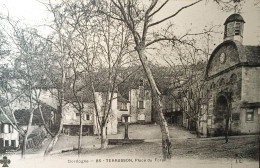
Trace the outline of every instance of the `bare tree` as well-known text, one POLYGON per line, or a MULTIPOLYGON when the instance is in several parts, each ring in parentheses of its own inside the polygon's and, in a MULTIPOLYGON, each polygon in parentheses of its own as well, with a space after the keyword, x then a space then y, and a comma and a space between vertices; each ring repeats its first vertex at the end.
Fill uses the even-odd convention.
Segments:
POLYGON ((107 145, 107 141, 106 132, 107 124, 112 118, 117 119, 111 113, 113 101, 115 101, 118 82, 119 78, 118 76, 120 67, 125 66, 126 68, 131 61, 131 57, 129 57, 129 47, 131 44, 129 32, 122 23, 112 19, 107 16, 101 15, 93 10, 96 6, 91 3, 84 4, 82 3, 67 4, 71 7, 74 7, 69 10, 72 16, 69 20, 70 26, 76 30, 75 40, 73 40, 73 49, 72 51, 73 59, 77 61, 81 66, 85 72, 85 85, 92 93, 93 100, 97 122, 97 129, 101 134, 101 148, 105 148, 107 145), (103 104, 99 104, 97 92, 104 94, 103 104), (88 11, 83 10, 87 5, 88 11), (92 87, 87 87, 89 85, 92 87))
POLYGON ((201 0, 196 1, 180 8, 180 9, 166 17, 158 21, 152 22, 152 18, 169 2, 167 0, 160 4, 157 0, 152 0, 149 5, 143 4, 141 2, 134 0, 123 1, 117 0, 110 0, 113 4, 113 14, 108 13, 105 8, 101 7, 107 2, 100 2, 100 12, 116 20, 122 21, 128 28, 132 34, 135 44, 135 49, 138 55, 143 67, 145 73, 150 85, 153 95, 154 107, 155 111, 158 116, 159 120, 158 121, 160 125, 162 134, 162 150, 164 159, 171 159, 171 143, 167 123, 165 119, 162 111, 161 100, 161 94, 155 82, 154 78, 148 65, 148 61, 145 55, 146 48, 160 41, 170 41, 173 43, 187 43, 184 39, 188 34, 182 37, 178 38, 174 35, 169 36, 161 35, 152 38, 149 32, 154 26, 158 26, 162 23, 178 15, 182 11, 200 2, 201 0))
POLYGON ((62 120, 63 112, 63 108, 66 103, 64 97, 66 90, 69 86, 69 84, 66 78, 68 74, 70 64, 69 59, 69 55, 71 51, 71 44, 73 36, 75 29, 71 29, 68 26, 67 18, 69 18, 67 10, 66 2, 61 2, 60 4, 50 1, 47 3, 43 3, 47 9, 52 15, 53 23, 47 26, 52 29, 53 33, 45 39, 51 42, 52 46, 47 57, 46 62, 49 66, 47 71, 45 72, 47 77, 50 82, 53 89, 52 93, 56 98, 58 102, 59 124, 59 128, 52 140, 49 144, 45 151, 45 156, 48 156, 53 149, 58 140, 60 135, 63 128, 63 118, 62 120))

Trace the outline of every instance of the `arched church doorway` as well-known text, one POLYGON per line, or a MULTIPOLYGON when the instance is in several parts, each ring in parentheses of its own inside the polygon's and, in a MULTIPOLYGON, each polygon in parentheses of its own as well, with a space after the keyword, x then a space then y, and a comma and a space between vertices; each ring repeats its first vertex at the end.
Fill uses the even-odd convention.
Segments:
POLYGON ((220 96, 219 96, 216 103, 215 118, 215 136, 223 136, 225 132, 226 122, 228 115, 229 111, 228 113, 228 101, 226 97, 222 95, 220 96))

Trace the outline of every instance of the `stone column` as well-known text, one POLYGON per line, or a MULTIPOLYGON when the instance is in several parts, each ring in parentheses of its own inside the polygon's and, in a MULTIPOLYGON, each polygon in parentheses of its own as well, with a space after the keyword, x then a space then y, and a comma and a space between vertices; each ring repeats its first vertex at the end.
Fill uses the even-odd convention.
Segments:
POLYGON ((126 116, 124 117, 125 121, 125 135, 124 139, 129 139, 128 134, 128 116, 126 116))

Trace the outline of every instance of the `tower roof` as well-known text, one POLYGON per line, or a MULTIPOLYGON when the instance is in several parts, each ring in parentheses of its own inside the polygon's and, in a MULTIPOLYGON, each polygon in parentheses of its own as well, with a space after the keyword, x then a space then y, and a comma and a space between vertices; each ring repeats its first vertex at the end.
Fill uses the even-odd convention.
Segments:
POLYGON ((226 20, 224 24, 225 25, 230 22, 238 21, 241 22, 245 23, 245 22, 243 18, 240 14, 233 14, 229 16, 226 20))

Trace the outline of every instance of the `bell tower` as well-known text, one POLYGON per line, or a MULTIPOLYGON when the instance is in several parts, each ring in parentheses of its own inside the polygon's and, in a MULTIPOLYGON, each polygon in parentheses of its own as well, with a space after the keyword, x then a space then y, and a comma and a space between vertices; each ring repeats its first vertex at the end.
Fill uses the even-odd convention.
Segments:
POLYGON ((244 20, 240 14, 231 14, 226 20, 224 24, 225 28, 224 33, 224 41, 229 40, 234 40, 238 41, 242 43, 243 41, 243 33, 244 25, 245 21, 244 20))

